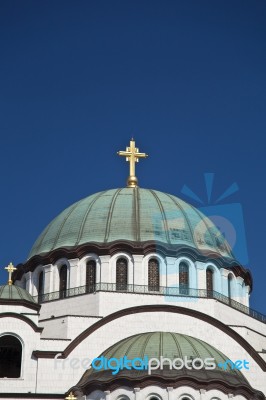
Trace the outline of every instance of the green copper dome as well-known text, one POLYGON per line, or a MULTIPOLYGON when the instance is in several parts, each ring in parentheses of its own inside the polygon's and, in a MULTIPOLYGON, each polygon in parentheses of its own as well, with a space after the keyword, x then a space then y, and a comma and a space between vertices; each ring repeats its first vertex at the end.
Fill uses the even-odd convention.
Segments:
POLYGON ((35 243, 28 257, 47 253, 59 248, 71 248, 87 243, 110 243, 115 241, 124 240, 138 243, 152 241, 174 245, 183 244, 200 250, 213 251, 224 257, 233 257, 228 244, 221 233, 207 217, 191 205, 172 195, 153 190, 127 187, 127 188, 109 190, 94 194, 79 201, 67 208, 52 221, 41 234, 35 243))
MULTIPOLYGON (((116 380, 120 383, 123 380, 125 387, 128 379, 132 386, 132 381, 143 382, 148 379, 149 383, 151 379, 159 379, 160 382, 177 382, 183 379, 204 382, 218 381, 223 382, 232 387, 248 386, 248 383, 240 371, 233 368, 224 368, 224 364, 229 358, 209 344, 199 339, 183 334, 171 332, 148 332, 139 334, 126 338, 115 344, 101 354, 95 364, 98 369, 92 367, 86 371, 76 386, 71 389, 75 392, 83 394, 89 394, 88 390, 94 389, 94 385, 113 385, 116 380), (112 370, 108 368, 104 369, 101 363, 102 356, 109 360, 114 358, 121 360, 126 356, 128 360, 139 359, 166 358, 172 361, 178 359, 189 362, 188 366, 191 367, 193 359, 197 368, 186 368, 184 364, 180 369, 170 369, 167 361, 162 368, 154 369, 150 375, 148 375, 147 369, 132 369, 122 368, 114 375, 112 370), (203 361, 206 359, 212 359, 216 366, 214 369, 205 369, 203 364, 198 368, 199 359, 203 361)), ((108 386, 104 386, 104 390, 108 390, 108 386)))
POLYGON ((9 285, 8 284, 0 286, 0 303, 2 299, 3 300, 16 300, 20 301, 22 300, 26 301, 37 304, 36 303, 32 296, 30 295, 28 291, 24 289, 14 285, 9 285))

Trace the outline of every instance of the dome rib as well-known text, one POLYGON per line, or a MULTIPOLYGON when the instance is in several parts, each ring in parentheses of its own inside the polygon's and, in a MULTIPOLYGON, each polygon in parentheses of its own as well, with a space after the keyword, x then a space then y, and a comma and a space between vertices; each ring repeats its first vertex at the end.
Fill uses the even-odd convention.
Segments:
POLYGON ((191 235, 191 239, 194 243, 196 247, 197 248, 198 248, 197 243, 195 239, 193 229, 190 222, 188 217, 186 213, 183 208, 177 200, 176 198, 173 198, 173 196, 169 194, 166 194, 174 203, 179 209, 184 217, 187 223, 187 225, 189 229, 191 235))
POLYGON ((134 202, 134 209, 135 233, 135 239, 138 243, 140 240, 140 217, 139 208, 140 204, 139 195, 139 191, 138 187, 135 187, 134 190, 134 198, 133 196, 134 202))
POLYGON ((56 245, 59 239, 61 233, 67 220, 70 216, 80 204, 82 201, 81 199, 79 202, 75 203, 71 209, 67 214, 58 230, 53 247, 52 248, 52 249, 56 248, 56 245))
POLYGON ((154 190, 150 190, 151 194, 152 193, 156 200, 158 205, 161 212, 161 214, 163 218, 163 222, 165 231, 165 235, 168 243, 170 243, 169 231, 169 227, 167 221, 166 215, 163 207, 161 202, 159 198, 154 190))
POLYGON ((176 334, 172 333, 169 333, 172 335, 173 341, 174 341, 179 352, 179 357, 182 358, 183 358, 183 354, 182 349, 177 339, 176 334))
POLYGON ((105 233, 104 242, 107 242, 110 233, 111 219, 113 212, 116 200, 119 194, 123 189, 117 189, 115 193, 111 202, 111 204, 108 213, 108 217, 107 217, 105 233))
POLYGON ((203 219, 202 216, 197 209, 193 206, 191 206, 196 214, 198 215, 200 219, 204 224, 206 227, 208 233, 209 233, 211 240, 213 244, 213 246, 217 251, 218 249, 211 233, 209 229, 209 227, 205 219, 205 216, 203 219))
POLYGON ((149 337, 149 335, 147 335, 147 337, 145 339, 142 352, 141 353, 141 354, 143 358, 146 354, 146 349, 151 336, 152 336, 152 332, 149 337))
POLYGON ((98 199, 108 191, 106 190, 101 192, 100 192, 90 204, 83 218, 79 231, 76 242, 76 245, 78 245, 83 235, 84 229, 87 219, 88 216, 93 206, 98 199))

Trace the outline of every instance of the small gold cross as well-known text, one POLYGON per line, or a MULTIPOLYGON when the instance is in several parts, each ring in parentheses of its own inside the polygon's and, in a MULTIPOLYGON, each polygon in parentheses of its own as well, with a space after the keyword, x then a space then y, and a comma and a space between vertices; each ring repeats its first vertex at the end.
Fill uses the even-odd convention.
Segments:
POLYGON ((129 161, 130 165, 130 169, 129 176, 127 182, 127 187, 136 187, 138 184, 138 180, 136 176, 135 175, 135 162, 139 162, 139 158, 145 158, 149 156, 145 153, 140 153, 138 148, 135 147, 135 142, 133 138, 132 138, 130 142, 130 146, 126 148, 126 151, 120 151, 117 153, 119 156, 123 156, 126 157, 126 161, 129 161))
POLYGON ((6 267, 5 268, 7 271, 9 275, 8 284, 8 285, 12 285, 12 283, 13 283, 11 278, 12 274, 15 270, 16 270, 18 269, 14 267, 12 263, 11 263, 6 267))
POLYGON ((65 400, 75 400, 78 398, 74 396, 73 392, 69 392, 71 393, 66 397, 65 396, 65 400))

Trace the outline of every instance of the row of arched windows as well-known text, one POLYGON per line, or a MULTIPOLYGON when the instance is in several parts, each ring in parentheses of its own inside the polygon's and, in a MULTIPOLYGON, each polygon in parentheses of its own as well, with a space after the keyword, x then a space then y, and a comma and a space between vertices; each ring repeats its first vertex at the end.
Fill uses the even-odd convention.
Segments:
MULTIPOLYGON (((128 283, 128 259, 121 257, 116 262, 116 291, 126 291, 128 283)), ((155 258, 151 258, 148 262, 148 291, 160 291, 160 268, 158 260, 155 258)), ((179 265, 179 286, 180 294, 189 295, 189 284, 190 280, 189 273, 189 265, 185 262, 181 262, 179 265)), ((96 260, 90 259, 86 265, 86 292, 89 293, 96 291, 96 260)), ((59 286, 60 298, 64 298, 67 297, 68 283, 67 265, 63 265, 60 269, 59 274, 59 286)), ((207 296, 212 298, 214 287, 214 276, 213 269, 207 267, 206 274, 206 282, 207 296)), ((39 297, 44 293, 44 275, 43 271, 39 275, 38 283, 37 287, 39 297)), ((228 297, 231 298, 232 294, 232 275, 229 273, 228 280, 228 297)))

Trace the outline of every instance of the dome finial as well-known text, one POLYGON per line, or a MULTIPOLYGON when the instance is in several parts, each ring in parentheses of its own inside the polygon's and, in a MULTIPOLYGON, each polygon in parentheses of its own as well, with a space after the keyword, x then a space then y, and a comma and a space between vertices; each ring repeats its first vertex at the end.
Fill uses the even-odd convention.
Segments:
POLYGON ((11 262, 10 262, 8 266, 4 268, 7 270, 7 271, 9 275, 8 284, 8 285, 12 285, 13 282, 12 281, 11 276, 14 271, 18 269, 16 268, 15 268, 11 262))
POLYGON ((76 395, 75 397, 72 391, 71 391, 69 395, 65 397, 65 400, 76 400, 77 399, 76 395))
POLYGON ((135 147, 135 142, 133 138, 132 138, 130 142, 130 146, 126 148, 126 151, 120 151, 117 153, 119 156, 123 156, 126 157, 126 161, 130 161, 130 171, 129 176, 127 180, 127 187, 136 187, 138 184, 138 180, 136 176, 135 175, 135 162, 139 162, 139 158, 145 158, 149 156, 145 153, 139 153, 139 149, 135 147))

